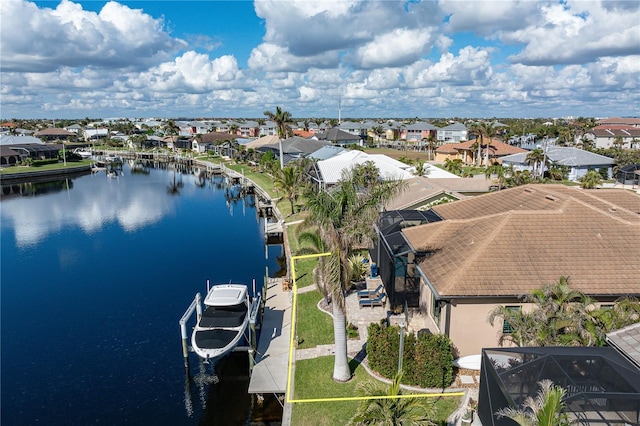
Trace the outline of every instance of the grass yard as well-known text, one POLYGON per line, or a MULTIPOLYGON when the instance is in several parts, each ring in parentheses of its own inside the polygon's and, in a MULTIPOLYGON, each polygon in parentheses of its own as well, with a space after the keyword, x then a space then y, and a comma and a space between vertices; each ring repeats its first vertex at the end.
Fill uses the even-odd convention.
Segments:
MULTIPOLYGON (((313 359, 296 362, 296 370, 293 399, 335 398, 356 396, 356 385, 361 382, 374 380, 360 364, 352 360, 350 365, 354 376, 348 383, 338 383, 332 380, 334 357, 323 357, 313 359)), ((309 426, 342 425, 346 424, 358 408, 359 401, 352 401, 300 402, 293 404, 292 417, 292 424, 309 426)), ((461 397, 440 397, 438 398, 424 398, 425 402, 434 401, 436 405, 437 414, 434 420, 437 424, 446 424, 446 419, 459 405, 461 397)))
POLYGON ((322 297, 319 292, 317 290, 297 295, 297 316, 296 327, 298 342, 298 348, 301 349, 313 347, 326 344, 332 344, 334 340, 333 331, 333 324, 331 316, 317 308, 317 303, 322 297))

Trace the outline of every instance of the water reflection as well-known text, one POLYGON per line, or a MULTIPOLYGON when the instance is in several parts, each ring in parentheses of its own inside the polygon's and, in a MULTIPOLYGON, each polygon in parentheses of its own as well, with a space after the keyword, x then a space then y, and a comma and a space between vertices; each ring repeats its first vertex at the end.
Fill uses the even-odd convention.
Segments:
POLYGON ((163 217, 175 213, 176 201, 167 195, 176 195, 208 186, 225 190, 225 197, 229 213, 233 215, 235 206, 242 202, 243 214, 246 206, 254 206, 253 197, 245 197, 240 187, 222 178, 209 178, 199 171, 195 176, 192 170, 181 165, 132 161, 116 167, 110 167, 100 172, 81 178, 58 179, 45 182, 27 183, 2 186, 2 219, 12 223, 11 228, 15 230, 16 245, 22 248, 37 244, 65 227, 79 227, 89 236, 108 224, 117 223, 123 230, 130 232, 157 222, 163 217), (168 182, 153 172, 156 168, 172 170, 172 179, 168 182), (159 184, 165 185, 164 193, 156 189, 159 184))

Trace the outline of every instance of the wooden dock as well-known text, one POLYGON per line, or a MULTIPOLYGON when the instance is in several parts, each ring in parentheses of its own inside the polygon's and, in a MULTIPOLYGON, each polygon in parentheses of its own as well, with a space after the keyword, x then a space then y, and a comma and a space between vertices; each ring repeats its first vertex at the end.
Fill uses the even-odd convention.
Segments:
POLYGON ((282 278, 269 278, 267 282, 267 291, 259 341, 256 356, 256 362, 252 372, 248 392, 252 394, 285 394, 286 389, 291 336, 291 291, 283 291, 282 278))

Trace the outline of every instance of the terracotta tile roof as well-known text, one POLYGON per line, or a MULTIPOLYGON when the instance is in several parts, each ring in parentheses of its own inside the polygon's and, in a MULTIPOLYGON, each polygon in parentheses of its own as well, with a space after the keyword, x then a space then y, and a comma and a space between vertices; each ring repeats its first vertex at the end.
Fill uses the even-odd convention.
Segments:
POLYGON ((418 265, 441 296, 514 296, 526 294, 531 290, 557 281, 561 275, 569 276, 571 286, 591 295, 640 295, 640 196, 630 191, 622 190, 585 190, 557 185, 530 185, 501 191, 438 206, 432 209, 446 220, 405 229, 403 233, 412 247, 418 251, 432 253, 418 260, 418 265))
MULTIPOLYGON (((490 156, 502 156, 526 152, 526 150, 516 146, 513 146, 496 139, 491 139, 490 148, 490 156)), ((437 148, 435 152, 442 153, 455 153, 456 151, 469 150, 477 150, 477 148, 472 145, 476 144, 476 140, 463 142, 444 144, 437 148)))
POLYGON ((295 129, 293 131, 293 135, 305 138, 309 138, 313 136, 314 134, 314 132, 295 129))

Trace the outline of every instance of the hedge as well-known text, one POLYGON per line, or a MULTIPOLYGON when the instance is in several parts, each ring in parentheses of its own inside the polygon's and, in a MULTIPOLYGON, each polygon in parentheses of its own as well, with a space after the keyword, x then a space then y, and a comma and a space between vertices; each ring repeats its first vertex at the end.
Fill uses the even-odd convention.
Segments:
MULTIPOLYGON (((447 388, 453 381, 453 352, 451 340, 447 336, 440 334, 421 334, 417 337, 412 333, 407 333, 404 338, 403 353, 403 372, 402 383, 425 388, 447 388)), ((400 327, 374 323, 368 327, 367 355, 370 369, 387 378, 392 378, 397 374, 400 339, 400 327)))

